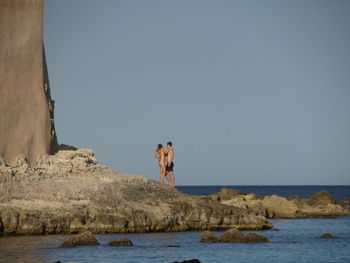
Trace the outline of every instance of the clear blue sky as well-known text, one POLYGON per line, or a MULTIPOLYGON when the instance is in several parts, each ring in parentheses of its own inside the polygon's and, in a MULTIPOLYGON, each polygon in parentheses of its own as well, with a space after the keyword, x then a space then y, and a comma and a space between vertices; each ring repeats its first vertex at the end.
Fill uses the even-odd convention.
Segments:
POLYGON ((158 144, 173 140, 175 152, 175 175, 179 185, 260 184, 350 184, 350 1, 289 1, 159 0, 136 1, 46 0, 44 34, 52 93, 56 103, 56 126, 60 143, 93 149, 101 162, 121 172, 137 174, 159 180, 158 167, 152 154, 158 144))

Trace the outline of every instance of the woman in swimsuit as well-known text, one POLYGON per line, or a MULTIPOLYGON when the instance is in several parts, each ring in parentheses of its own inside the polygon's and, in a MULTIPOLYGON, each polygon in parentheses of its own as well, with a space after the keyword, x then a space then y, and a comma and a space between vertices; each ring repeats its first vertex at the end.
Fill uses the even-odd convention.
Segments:
POLYGON ((154 158, 158 159, 158 163, 160 168, 160 183, 163 184, 164 184, 164 178, 166 173, 165 164, 165 156, 166 152, 162 145, 163 144, 158 144, 158 146, 156 150, 153 155, 154 158))

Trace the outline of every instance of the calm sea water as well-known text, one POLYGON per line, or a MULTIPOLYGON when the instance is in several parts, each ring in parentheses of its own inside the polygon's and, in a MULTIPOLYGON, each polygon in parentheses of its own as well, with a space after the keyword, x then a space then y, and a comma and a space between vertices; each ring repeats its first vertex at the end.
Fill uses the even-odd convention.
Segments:
MULTIPOLYGON (((196 258, 205 263, 224 262, 244 262, 281 263, 285 262, 312 263, 318 262, 323 263, 337 262, 350 263, 350 217, 342 217, 335 219, 309 219, 287 220, 270 220, 279 231, 271 230, 258 233, 265 236, 272 242, 267 244, 203 244, 199 242, 200 232, 162 233, 138 234, 123 234, 95 235, 102 245, 94 247, 80 247, 68 249, 62 249, 56 248, 69 236, 65 235, 9 237, 0 238, 0 263, 10 263, 23 262, 32 263, 43 262, 47 263, 59 261, 66 263, 80 262, 89 263, 110 263, 114 262, 127 263, 135 262, 164 263, 196 258), (108 242, 114 239, 126 237, 133 241, 134 247, 107 247, 108 242), (318 237, 323 234, 329 232, 342 238, 338 239, 322 239, 318 237), (176 245, 181 247, 167 247, 176 245)), ((307 197, 321 189, 327 190, 338 199, 350 196, 349 192, 350 186, 288 186, 232 186, 232 188, 254 193, 259 195, 276 194, 283 196, 288 196, 292 194, 297 194, 302 197, 307 197)), ((178 187, 185 192, 198 195, 209 194, 217 191, 223 186, 191 186, 178 187)), ((213 232, 220 236, 223 232, 213 232)))

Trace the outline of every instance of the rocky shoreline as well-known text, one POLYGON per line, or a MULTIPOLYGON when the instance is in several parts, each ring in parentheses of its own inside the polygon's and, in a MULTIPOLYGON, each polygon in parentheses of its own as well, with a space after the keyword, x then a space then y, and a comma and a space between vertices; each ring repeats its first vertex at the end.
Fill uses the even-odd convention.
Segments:
POLYGON ((225 188, 219 193, 206 197, 191 196, 174 189, 169 188, 145 177, 119 173, 99 164, 91 150, 63 147, 54 155, 47 155, 39 158, 35 166, 31 166, 22 155, 17 160, 15 166, 10 166, 0 160, 0 235, 13 235, 73 233, 88 231, 95 233, 162 232, 181 231, 226 230, 232 228, 236 228, 240 230, 264 230, 274 228, 267 218, 331 217, 350 214, 347 207, 338 202, 327 193, 320 193, 307 200, 296 198, 284 198, 276 196, 260 197, 225 188))
POLYGON ((10 167, 2 161, 0 167, 0 235, 19 234, 41 234, 76 233, 88 230, 94 233, 158 232, 173 231, 204 230, 222 230, 234 227, 243 230, 257 230, 270 229, 274 226, 267 221, 265 217, 257 215, 246 209, 229 206, 209 199, 187 195, 175 189, 171 189, 154 181, 138 176, 119 173, 99 164, 90 150, 70 148, 66 147, 55 154, 41 157, 37 162, 35 166, 31 166, 22 156, 17 159, 16 166, 10 167))
POLYGON ((321 191, 308 198, 300 198, 296 195, 286 198, 275 195, 267 196, 258 196, 254 194, 230 189, 223 188, 220 192, 210 195, 210 199, 233 207, 250 209, 255 215, 259 215, 268 218, 288 219, 307 218, 334 218, 340 216, 350 215, 350 208, 348 202, 348 198, 338 201, 326 191, 321 191))

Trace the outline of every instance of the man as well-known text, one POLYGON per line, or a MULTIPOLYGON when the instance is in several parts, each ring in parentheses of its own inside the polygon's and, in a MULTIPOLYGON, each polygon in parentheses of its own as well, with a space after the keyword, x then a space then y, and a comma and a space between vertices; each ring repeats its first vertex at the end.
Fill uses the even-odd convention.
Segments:
POLYGON ((172 142, 167 142, 167 159, 166 172, 170 187, 175 187, 175 180, 173 170, 174 164, 173 159, 174 161, 174 150, 173 152, 172 142))
POLYGON ((158 144, 158 147, 156 151, 154 152, 153 157, 157 159, 158 159, 158 163, 160 168, 160 183, 163 184, 164 184, 164 178, 166 173, 165 162, 165 157, 166 151, 163 147, 162 144, 158 144))

